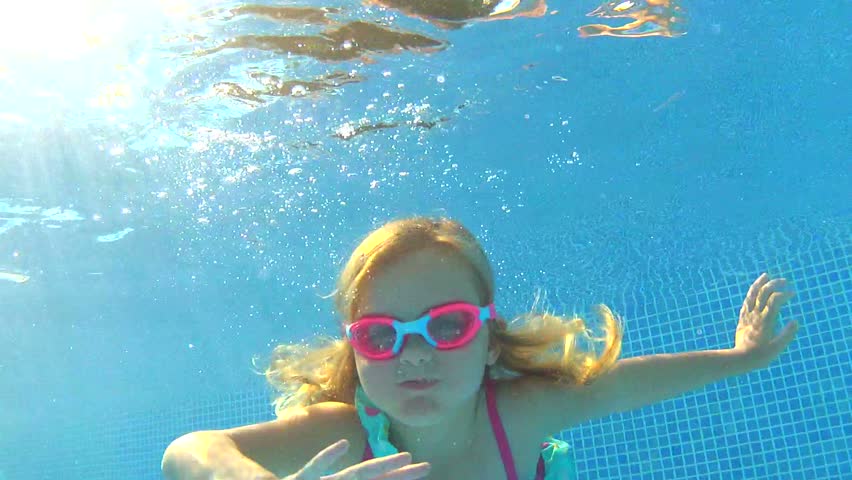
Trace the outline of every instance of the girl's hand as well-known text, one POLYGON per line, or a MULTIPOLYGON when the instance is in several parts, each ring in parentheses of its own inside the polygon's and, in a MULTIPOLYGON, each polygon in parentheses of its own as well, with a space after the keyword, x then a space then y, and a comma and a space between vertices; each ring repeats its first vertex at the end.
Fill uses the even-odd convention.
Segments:
POLYGON ((347 440, 340 440, 320 452, 297 473, 286 477, 282 480, 414 480, 424 478, 429 472, 430 466, 427 462, 411 465, 411 455, 407 452, 369 460, 355 465, 330 475, 323 475, 323 473, 329 471, 335 462, 348 450, 349 444, 347 440))
POLYGON ((766 367, 785 350, 795 337, 798 329, 798 322, 790 321, 778 335, 773 334, 777 322, 779 310, 796 293, 784 290, 787 285, 786 279, 782 278, 770 280, 767 274, 763 272, 750 287, 740 312, 739 321, 736 331, 734 350, 740 352, 749 364, 757 368, 766 367))

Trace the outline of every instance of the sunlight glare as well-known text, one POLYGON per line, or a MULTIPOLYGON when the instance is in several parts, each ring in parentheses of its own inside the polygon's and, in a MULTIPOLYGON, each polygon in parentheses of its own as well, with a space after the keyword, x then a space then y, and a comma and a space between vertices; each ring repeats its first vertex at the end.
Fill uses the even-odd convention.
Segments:
POLYGON ((102 0, 81 0, 70 2, 66 0, 44 0, 37 2, 20 1, 4 2, 0 27, 0 58, 11 56, 34 56, 65 60, 72 60, 100 48, 108 48, 115 44, 124 45, 130 40, 129 35, 140 34, 138 25, 159 17, 167 17, 171 19, 185 18, 194 10, 190 1, 156 0, 152 2, 143 0, 126 0, 118 3, 102 0))

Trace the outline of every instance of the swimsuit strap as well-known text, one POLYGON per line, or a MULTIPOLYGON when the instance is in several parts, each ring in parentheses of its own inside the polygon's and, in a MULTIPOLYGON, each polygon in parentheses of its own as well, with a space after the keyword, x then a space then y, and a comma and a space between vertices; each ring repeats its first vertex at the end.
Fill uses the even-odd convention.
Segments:
MULTIPOLYGON (((542 453, 540 453, 539 458, 537 465, 535 480, 545 480, 546 466, 544 458, 542 453)), ((546 443, 542 443, 542 448, 547 448, 545 447, 549 445, 545 442, 546 443)))
POLYGON ((513 458, 506 434, 502 424, 496 404, 496 395, 494 392, 494 383, 490 376, 486 375, 485 380, 486 396, 486 400, 489 418, 506 472, 507 476, 507 480, 517 480, 518 478, 513 458))
POLYGON ((359 384, 356 388, 355 401, 356 407, 360 420, 368 435, 368 444, 365 450, 364 458, 382 457, 398 453, 398 450, 389 442, 389 420, 386 415, 377 408, 369 399, 359 384))

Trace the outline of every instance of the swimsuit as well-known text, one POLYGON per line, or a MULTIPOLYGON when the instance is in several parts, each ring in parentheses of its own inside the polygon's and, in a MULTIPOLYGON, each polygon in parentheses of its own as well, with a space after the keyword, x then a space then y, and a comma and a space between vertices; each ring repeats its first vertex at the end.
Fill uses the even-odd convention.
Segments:
MULTIPOLYGON (((366 431, 368 440, 361 462, 377 457, 382 457, 398 453, 397 449, 388 440, 389 420, 368 398, 359 384, 356 390, 355 403, 362 425, 366 431)), ((549 436, 541 445, 542 449, 538 462, 535 480, 576 480, 576 469, 572 451, 566 442, 549 436)), ((496 405, 496 396, 494 392, 494 382, 487 374, 484 381, 486 392, 486 400, 489 418, 498 446, 505 470, 507 480, 519 480, 509 445, 496 405)))

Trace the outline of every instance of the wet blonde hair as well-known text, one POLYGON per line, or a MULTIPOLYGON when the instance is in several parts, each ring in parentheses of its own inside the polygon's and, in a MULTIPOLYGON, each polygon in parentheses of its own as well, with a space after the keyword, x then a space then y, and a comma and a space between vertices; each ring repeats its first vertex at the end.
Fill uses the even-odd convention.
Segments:
MULTIPOLYGON (((604 305, 597 306, 604 333, 603 337, 593 337, 581 317, 564 317, 536 311, 537 297, 531 311, 518 316, 509 324, 501 317, 490 323, 489 334, 491 344, 500 347, 498 361, 490 369, 492 377, 536 376, 573 384, 588 384, 612 367, 620 355, 623 331, 620 319, 604 305), (595 353, 595 345, 602 345, 602 353, 595 353)), ((333 294, 335 306, 344 324, 351 322, 358 306, 359 292, 366 288, 370 279, 407 254, 427 248, 449 253, 469 265, 477 280, 482 306, 494 301, 494 275, 484 251, 474 236, 459 222, 446 218, 418 217, 391 221, 370 233, 353 252, 341 273, 333 294)), ((317 403, 331 401, 353 404, 357 378, 353 349, 346 339, 320 336, 315 345, 293 344, 279 345, 274 350, 265 376, 279 394, 274 403, 276 415, 280 418, 292 407, 303 407, 317 403)))

